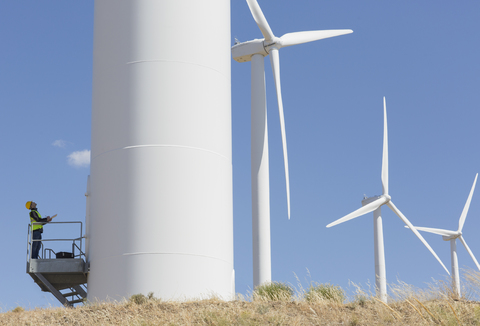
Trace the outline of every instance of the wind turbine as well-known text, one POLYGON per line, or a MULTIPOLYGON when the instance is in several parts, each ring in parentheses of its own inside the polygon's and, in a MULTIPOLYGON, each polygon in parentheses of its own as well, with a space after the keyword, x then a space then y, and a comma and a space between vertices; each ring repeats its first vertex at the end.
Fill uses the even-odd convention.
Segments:
POLYGON ((386 274, 384 248, 382 219, 381 214, 381 206, 386 205, 407 225, 422 242, 440 263, 449 275, 450 274, 440 259, 437 255, 420 234, 413 226, 410 222, 393 203, 389 194, 388 151, 387 113, 386 112, 386 101, 384 96, 383 100, 384 104, 384 127, 383 150, 382 167, 381 178, 383 191, 382 195, 362 199, 362 207, 347 215, 325 226, 328 228, 374 211, 374 242, 375 264, 375 269, 376 287, 377 295, 382 302, 387 302, 386 274))
POLYGON ((284 47, 305 43, 336 36, 352 33, 352 30, 325 30, 288 33, 279 38, 274 35, 257 1, 253 0, 246 0, 255 21, 263 34, 264 38, 235 44, 232 48, 232 57, 238 62, 246 62, 251 61, 251 151, 252 215, 253 261, 253 279, 254 287, 271 280, 270 222, 269 166, 268 153, 268 141, 264 57, 270 54, 270 58, 275 82, 283 147, 286 186, 288 218, 290 219, 290 196, 288 163, 286 137, 280 79, 279 50, 284 47))
POLYGON ((444 241, 450 241, 451 249, 451 260, 452 280, 452 284, 454 292, 459 299, 461 295, 460 288, 460 281, 458 263, 458 259, 456 249, 456 239, 458 238, 463 244, 475 263, 478 269, 480 270, 480 266, 472 251, 470 249, 466 243, 462 235, 462 231, 466 218, 470 205, 477 179, 479 173, 477 173, 474 180, 471 190, 466 203, 460 217, 459 222, 459 226, 457 231, 423 227, 419 227, 415 226, 414 228, 420 231, 428 232, 436 234, 442 235, 444 241))

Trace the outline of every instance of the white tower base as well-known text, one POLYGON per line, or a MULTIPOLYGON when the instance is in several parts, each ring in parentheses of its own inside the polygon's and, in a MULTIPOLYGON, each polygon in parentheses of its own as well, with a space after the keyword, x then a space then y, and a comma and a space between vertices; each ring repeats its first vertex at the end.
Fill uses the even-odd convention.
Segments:
POLYGON ((159 1, 155 0, 96 0, 95 5, 94 36, 91 169, 89 199, 90 212, 87 232, 90 269, 88 281, 88 300, 120 300, 135 294, 153 292, 155 297, 167 300, 195 299, 213 295, 225 299, 234 299, 232 162, 231 137, 230 1, 220 0, 199 1, 193 0, 159 1))

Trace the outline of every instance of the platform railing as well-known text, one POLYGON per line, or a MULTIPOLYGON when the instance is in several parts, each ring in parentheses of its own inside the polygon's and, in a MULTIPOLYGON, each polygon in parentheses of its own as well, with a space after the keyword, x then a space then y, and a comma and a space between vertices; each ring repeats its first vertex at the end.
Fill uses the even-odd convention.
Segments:
POLYGON ((56 258, 56 254, 54 250, 50 248, 45 248, 43 242, 63 242, 72 241, 72 248, 73 258, 84 258, 85 254, 83 251, 83 223, 79 221, 68 221, 66 222, 48 222, 48 224, 79 224, 80 232, 78 237, 62 239, 63 238, 53 239, 46 238, 44 239, 33 239, 32 225, 46 224, 41 222, 35 222, 28 225, 27 257, 27 262, 30 262, 32 254, 32 247, 34 242, 42 242, 39 254, 39 259, 52 259, 52 253, 55 259, 56 258), (46 257, 48 252, 48 258, 46 257))

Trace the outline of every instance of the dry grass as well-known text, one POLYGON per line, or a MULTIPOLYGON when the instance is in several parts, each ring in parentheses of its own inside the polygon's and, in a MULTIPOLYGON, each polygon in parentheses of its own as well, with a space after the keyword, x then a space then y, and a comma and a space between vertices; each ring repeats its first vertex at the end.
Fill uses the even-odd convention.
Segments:
POLYGON ((419 289, 400 282, 395 285, 389 285, 389 304, 384 304, 355 284, 353 298, 348 302, 344 303, 333 300, 319 300, 307 301, 304 296, 305 292, 298 294, 289 301, 252 300, 253 296, 229 302, 213 299, 188 302, 165 302, 152 297, 133 297, 128 301, 117 303, 104 303, 68 308, 37 309, 28 311, 17 309, 0 314, 0 325, 136 325, 140 326, 155 325, 352 325, 480 325, 480 302, 470 300, 480 293, 480 273, 470 270, 465 273, 464 292, 466 299, 454 300, 446 282, 435 281, 425 289, 419 289))
POLYGON ((38 309, 20 312, 8 312, 0 315, 0 325, 140 325, 266 325, 435 325, 480 325, 480 306, 478 302, 456 301, 396 302, 386 305, 375 300, 362 303, 354 302, 345 304, 331 303, 314 303, 294 301, 290 302, 277 301, 273 302, 253 302, 241 301, 225 302, 217 300, 207 300, 183 303, 149 300, 143 304, 128 302, 114 304, 108 303, 79 307, 72 309, 59 308, 51 309, 38 309))

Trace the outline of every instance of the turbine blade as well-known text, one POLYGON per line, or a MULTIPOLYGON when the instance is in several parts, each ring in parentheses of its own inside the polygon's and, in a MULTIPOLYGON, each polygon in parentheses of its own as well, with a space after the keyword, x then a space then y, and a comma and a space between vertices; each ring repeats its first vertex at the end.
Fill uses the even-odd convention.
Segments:
POLYGON ((319 40, 347 34, 353 33, 353 31, 349 29, 343 29, 341 30, 327 30, 307 31, 291 33, 284 34, 281 38, 281 42, 283 48, 288 46, 306 43, 319 40))
POLYGON ((383 194, 388 194, 389 192, 389 182, 388 177, 389 179, 388 162, 388 135, 387 122, 386 101, 384 96, 383 100, 384 104, 384 131, 383 148, 382 167, 382 171, 381 178, 382 182, 383 194))
POLYGON ((443 263, 434 251, 426 241, 410 222, 398 209, 393 203, 392 201, 391 201, 386 204, 412 231, 422 242, 438 261, 449 275, 451 274, 449 272, 443 263))
MULTIPOLYGON (((420 231, 422 231, 440 235, 445 236, 453 236, 458 235, 458 232, 454 231, 447 230, 441 229, 424 227, 420 227, 414 226, 414 228, 420 231)), ((406 224, 405 228, 409 228, 406 224)))
POLYGON ((345 216, 331 223, 326 226, 328 228, 339 224, 355 218, 366 214, 375 210, 385 203, 388 200, 384 197, 381 197, 376 200, 364 206, 345 216))
POLYGON ((266 41, 271 41, 274 37, 274 35, 261 9, 257 1, 255 0, 247 0, 247 3, 251 12, 253 17, 261 31, 266 41))
POLYGON ((476 259, 473 253, 468 246, 465 241, 463 237, 464 236, 460 236, 459 238, 462 243, 467 250, 468 254, 469 253, 476 265, 480 272, 480 265, 476 259))
POLYGON ((287 203, 288 215, 288 219, 290 219, 290 198, 289 175, 288 161, 287 148, 284 115, 282 97, 281 91, 280 74, 279 56, 279 52, 277 48, 272 48, 270 54, 270 59, 272 67, 276 89, 278 105, 280 121, 281 132, 283 149, 284 159, 285 175, 286 183, 287 203))
POLYGON ((466 218, 470 205, 477 179, 478 175, 478 173, 477 173, 469 195, 466 203, 462 212, 459 222, 459 227, 458 231, 461 232, 463 228, 466 218))

